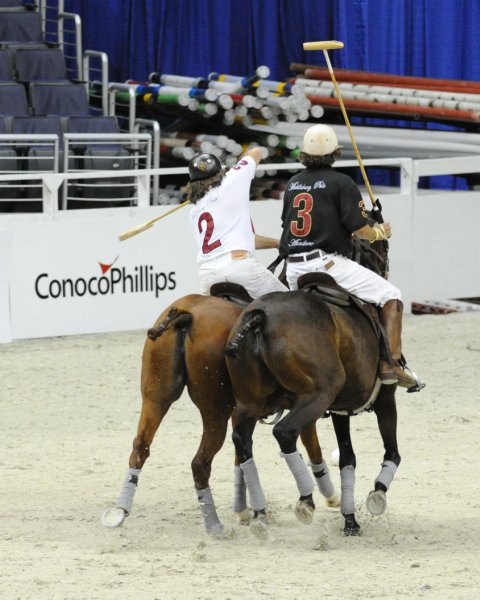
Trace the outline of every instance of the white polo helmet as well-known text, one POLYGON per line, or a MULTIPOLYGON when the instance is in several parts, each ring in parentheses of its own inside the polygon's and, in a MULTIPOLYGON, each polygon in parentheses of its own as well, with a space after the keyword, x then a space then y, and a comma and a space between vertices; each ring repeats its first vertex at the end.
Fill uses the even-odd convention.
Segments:
POLYGON ((314 156, 324 156, 330 154, 340 148, 335 131, 329 126, 321 124, 317 124, 306 130, 303 141, 303 150, 304 152, 314 156))

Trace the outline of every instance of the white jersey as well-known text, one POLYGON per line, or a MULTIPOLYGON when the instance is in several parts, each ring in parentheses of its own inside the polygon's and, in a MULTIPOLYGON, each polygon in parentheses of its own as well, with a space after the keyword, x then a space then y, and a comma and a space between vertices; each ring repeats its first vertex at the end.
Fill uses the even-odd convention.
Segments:
POLYGON ((254 255, 255 247, 255 236, 251 220, 249 206, 250 186, 255 174, 256 162, 252 157, 246 156, 228 171, 220 186, 215 187, 193 206, 190 211, 190 221, 198 248, 197 262, 201 263, 210 259, 235 250, 245 250, 254 255))

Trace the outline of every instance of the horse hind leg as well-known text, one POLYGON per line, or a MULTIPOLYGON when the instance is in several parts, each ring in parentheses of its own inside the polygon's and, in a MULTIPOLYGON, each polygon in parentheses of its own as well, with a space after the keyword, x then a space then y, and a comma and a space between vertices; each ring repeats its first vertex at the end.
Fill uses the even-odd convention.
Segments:
MULTIPOLYGON (((247 488, 243 472, 241 468, 239 458, 235 452, 234 467, 234 482, 232 508, 233 512, 237 517, 239 524, 243 526, 250 525, 253 514, 249 508, 247 502, 247 488)), ((237 411, 233 411, 231 417, 232 430, 234 430, 238 422, 237 415, 237 411)))
POLYGON ((121 491, 115 506, 107 509, 103 512, 101 520, 105 527, 112 528, 121 526, 127 516, 131 515, 135 494, 137 490, 139 477, 143 466, 150 454, 150 447, 156 432, 171 405, 170 401, 157 399, 157 401, 144 400, 137 430, 137 434, 133 441, 133 448, 129 460, 129 464, 121 491))
POLYGON ((250 526, 251 532, 260 539, 265 540, 268 536, 268 522, 266 510, 266 503, 265 496, 260 481, 252 450, 253 445, 252 438, 257 420, 256 418, 241 411, 237 409, 237 420, 233 430, 232 437, 234 444, 244 482, 247 489, 253 513, 253 519, 250 526))
POLYGON ((374 483, 374 489, 369 494, 366 501, 367 508, 371 514, 378 516, 385 512, 387 505, 387 501, 386 494, 393 480, 401 459, 398 449, 396 433, 397 427, 397 414, 395 401, 394 390, 389 388, 387 389, 382 388, 379 396, 374 405, 374 410, 376 414, 380 432, 385 450, 384 458, 382 463, 380 472, 374 483))
MULTIPOLYGON (((294 407, 273 429, 273 433, 281 449, 281 455, 285 458, 287 465, 295 479, 300 496, 295 509, 296 516, 303 523, 308 524, 312 522, 315 506, 313 500, 313 492, 315 485, 311 475, 303 458, 297 450, 297 440, 300 435, 310 457, 317 466, 323 462, 315 428, 317 420, 324 411, 322 399, 318 397, 308 398, 310 401, 294 407)), ((329 491, 333 492, 333 483, 329 491)))
POLYGON ((355 513, 355 501, 354 497, 355 485, 355 477, 356 459, 351 441, 350 430, 350 417, 341 415, 332 414, 332 420, 340 453, 340 460, 339 464, 341 484, 341 501, 340 506, 342 514, 344 517, 344 527, 343 532, 345 536, 355 536, 359 534, 360 526, 356 520, 355 513))
POLYGON ((223 445, 226 436, 229 414, 225 410, 221 412, 211 411, 208 415, 202 414, 203 426, 203 434, 199 447, 195 456, 192 461, 191 466, 197 497, 203 518, 206 532, 214 537, 223 537, 226 533, 217 513, 209 483, 212 461, 223 445))
POLYGON ((300 435, 302 442, 307 451, 309 458, 309 465, 313 473, 314 479, 321 494, 325 498, 327 506, 336 508, 340 506, 340 496, 335 491, 334 485, 332 481, 327 463, 323 459, 322 453, 318 438, 316 427, 316 422, 305 426, 300 435))

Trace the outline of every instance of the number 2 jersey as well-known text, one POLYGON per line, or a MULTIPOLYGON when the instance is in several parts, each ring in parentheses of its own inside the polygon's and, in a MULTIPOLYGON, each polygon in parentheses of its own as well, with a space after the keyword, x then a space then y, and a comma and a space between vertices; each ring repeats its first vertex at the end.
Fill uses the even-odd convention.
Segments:
POLYGON ((351 246, 351 233, 368 224, 368 214, 360 192, 353 180, 348 176, 338 172, 331 167, 326 166, 315 169, 305 169, 290 179, 285 192, 282 216, 283 231, 280 241, 279 251, 282 256, 319 249, 329 253, 338 253, 349 258, 351 246))
POLYGON ((234 250, 245 250, 254 255, 255 247, 255 236, 251 220, 249 207, 251 182, 255 175, 256 161, 249 155, 240 160, 226 173, 225 177, 220 185, 212 189, 190 209, 190 220, 195 239, 199 250, 197 257, 197 262, 202 262, 234 250))

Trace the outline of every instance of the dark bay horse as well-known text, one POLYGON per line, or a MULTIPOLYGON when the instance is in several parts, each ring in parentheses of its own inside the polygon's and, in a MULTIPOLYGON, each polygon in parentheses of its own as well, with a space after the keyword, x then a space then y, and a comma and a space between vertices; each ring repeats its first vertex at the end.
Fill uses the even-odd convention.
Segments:
MULTIPOLYGON (((235 424, 235 399, 226 366, 224 350, 230 331, 242 310, 241 306, 220 298, 193 294, 180 298, 164 310, 148 333, 143 352, 141 378, 142 407, 124 484, 115 507, 106 510, 102 516, 102 523, 108 527, 119 527, 131 511, 141 469, 149 456, 156 431, 173 403, 178 400, 186 387, 191 399, 200 411, 203 427, 200 443, 191 465, 195 488, 207 533, 215 536, 223 534, 223 527, 216 511, 209 483, 213 459, 223 446, 230 417, 235 424)), ((330 506, 339 506, 329 474, 323 459, 314 422, 302 429, 301 438, 311 462, 324 476, 318 479, 318 487, 330 506)), ((233 509, 242 521, 248 521, 250 513, 247 507, 245 480, 236 459, 233 509)), ((311 506, 299 502, 295 512, 300 520, 307 521, 311 518, 311 506)))
POLYGON ((283 293, 271 293, 257 299, 246 308, 232 329, 227 347, 227 364, 237 402, 237 422, 233 432, 233 440, 257 518, 266 523, 264 498, 252 454, 252 436, 257 420, 284 408, 290 411, 274 426, 273 433, 296 481, 302 501, 308 502, 313 488, 313 482, 302 458, 297 451, 297 439, 302 429, 313 424, 326 413, 331 413, 340 452, 341 510, 345 518, 345 535, 356 535, 360 528, 355 518, 354 489, 356 460, 350 437, 349 417, 373 404, 385 450, 382 467, 367 501, 369 512, 381 515, 386 507, 386 493, 400 462, 396 436, 397 418, 395 399, 395 386, 381 386, 377 376, 380 346, 375 328, 367 315, 354 305, 340 306, 326 301, 315 292, 298 291, 283 293))

